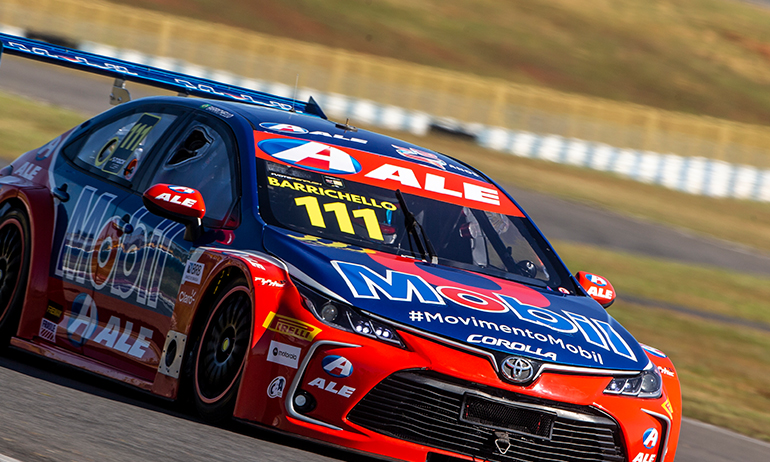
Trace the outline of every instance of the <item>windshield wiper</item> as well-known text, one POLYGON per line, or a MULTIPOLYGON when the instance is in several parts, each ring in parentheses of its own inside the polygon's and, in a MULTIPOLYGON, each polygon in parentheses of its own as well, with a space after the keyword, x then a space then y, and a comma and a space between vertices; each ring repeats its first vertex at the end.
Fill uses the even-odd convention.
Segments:
MULTIPOLYGON (((437 255, 421 224, 416 219, 413 213, 409 211, 400 189, 396 189, 395 193, 404 215, 405 227, 410 237, 409 242, 411 251, 411 237, 413 238, 422 259, 428 261, 432 264, 437 264, 438 260, 437 255)), ((415 255, 413 249, 411 254, 415 255)))

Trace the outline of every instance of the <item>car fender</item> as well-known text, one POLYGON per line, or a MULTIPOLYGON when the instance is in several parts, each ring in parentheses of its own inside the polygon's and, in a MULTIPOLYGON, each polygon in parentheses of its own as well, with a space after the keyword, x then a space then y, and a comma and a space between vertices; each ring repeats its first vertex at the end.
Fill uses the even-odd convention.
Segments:
POLYGON ((38 333, 40 322, 46 307, 49 270, 49 265, 53 235, 53 227, 44 225, 52 221, 54 206, 54 200, 47 188, 37 185, 31 185, 19 186, 5 183, 0 186, 0 205, 12 200, 25 211, 29 220, 30 265, 24 302, 17 332, 17 336, 30 339, 38 333))
MULTIPOLYGON (((229 279, 242 275, 246 280, 253 306, 253 324, 251 344, 252 348, 267 329, 262 325, 266 314, 272 307, 280 303, 284 288, 288 283, 288 272, 281 262, 270 256, 257 252, 247 252, 225 249, 201 247, 193 252, 187 263, 176 301, 167 340, 171 336, 180 334, 186 338, 185 352, 189 353, 194 346, 197 328, 204 322, 211 308, 210 303, 217 294, 220 287, 226 284, 229 279)), ((175 377, 162 373, 166 352, 164 348, 152 392, 171 398, 176 398, 183 373, 175 377)), ((247 364, 251 355, 246 355, 247 364)))

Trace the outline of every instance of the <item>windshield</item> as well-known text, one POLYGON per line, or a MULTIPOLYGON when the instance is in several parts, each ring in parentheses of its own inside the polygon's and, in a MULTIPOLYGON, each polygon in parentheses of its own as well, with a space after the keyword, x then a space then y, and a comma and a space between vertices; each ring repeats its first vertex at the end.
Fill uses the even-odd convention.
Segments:
POLYGON ((510 216, 404 192, 400 202, 396 190, 378 187, 354 181, 348 178, 305 170, 270 161, 260 160, 260 213, 268 223, 297 232, 374 250, 431 261, 434 251, 439 264, 482 273, 555 290, 574 292, 568 273, 526 217, 510 216), (422 231, 408 229, 410 213, 422 231))

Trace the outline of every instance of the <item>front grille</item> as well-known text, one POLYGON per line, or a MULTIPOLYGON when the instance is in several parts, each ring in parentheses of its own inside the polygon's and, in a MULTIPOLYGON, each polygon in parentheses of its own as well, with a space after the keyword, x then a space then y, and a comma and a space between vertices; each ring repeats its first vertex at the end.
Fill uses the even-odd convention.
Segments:
POLYGON ((544 461, 549 462, 621 462, 626 460, 617 424, 594 409, 541 400, 496 389, 483 388, 470 382, 459 382, 450 378, 423 371, 394 373, 372 389, 349 413, 348 420, 367 429, 408 441, 471 456, 481 457, 489 461, 512 462, 544 461), (499 446, 505 448, 510 445, 503 455, 499 446))

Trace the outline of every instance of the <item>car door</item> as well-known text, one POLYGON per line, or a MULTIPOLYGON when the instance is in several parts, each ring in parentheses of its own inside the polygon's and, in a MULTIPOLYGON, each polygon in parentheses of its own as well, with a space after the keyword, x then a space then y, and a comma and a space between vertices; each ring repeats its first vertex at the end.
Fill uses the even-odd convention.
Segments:
POLYGON ((95 295, 98 305, 110 305, 109 320, 101 316, 99 321, 108 323, 86 348, 87 355, 118 365, 134 375, 149 380, 154 376, 171 323, 171 317, 177 303, 191 303, 202 290, 200 286, 184 297, 180 297, 179 290, 182 283, 186 281, 197 287, 201 282, 199 274, 195 271, 197 263, 189 260, 194 249, 193 243, 184 239, 185 227, 180 223, 151 214, 143 205, 142 192, 154 184, 163 183, 199 189, 203 196, 207 210, 204 224, 207 229, 231 226, 235 221, 237 151, 232 133, 226 125, 204 115, 197 115, 186 120, 171 139, 156 155, 146 173, 129 194, 123 196, 116 209, 116 216, 124 218, 128 226, 124 229, 109 286, 95 295))
POLYGON ((49 281, 50 298, 40 336, 64 348, 86 354, 92 344, 109 343, 113 349, 126 349, 120 335, 114 343, 104 340, 112 335, 108 330, 114 309, 102 296, 111 291, 117 262, 123 253, 121 243, 128 230, 122 215, 117 215, 117 205, 131 195, 148 159, 173 129, 181 115, 179 111, 157 105, 135 105, 126 108, 116 109, 84 125, 66 146, 52 171, 52 186, 64 200, 57 201, 54 223, 54 239, 52 251, 52 265, 49 281))

